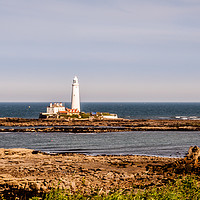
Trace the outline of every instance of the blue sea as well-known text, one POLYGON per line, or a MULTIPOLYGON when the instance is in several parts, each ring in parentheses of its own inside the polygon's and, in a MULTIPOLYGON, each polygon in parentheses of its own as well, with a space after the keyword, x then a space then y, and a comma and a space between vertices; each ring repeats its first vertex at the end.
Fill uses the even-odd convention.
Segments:
MULTIPOLYGON (((0 133, 0 148, 28 148, 50 153, 63 153, 67 152, 78 153, 83 153, 89 155, 149 155, 171 157, 184 157, 190 147, 195 145, 200 146, 200 132, 196 131, 139 131, 134 132, 92 133, 85 134, 61 133, 0 133)), ((87 112, 105 112, 116 113, 120 117, 130 119, 189 119, 196 120, 200 119, 200 103, 81 103, 81 110, 87 112)), ((49 102, 43 102, 41 103, 0 103, 0 117, 38 118, 40 112, 46 112, 46 108, 49 104, 49 102)), ((70 107, 70 103, 65 103, 65 106, 70 107)))
MULTIPOLYGON (((116 113, 120 117, 130 119, 172 119, 176 118, 187 119, 200 119, 200 103, 88 103, 84 102, 86 103, 81 103, 81 111, 88 112, 105 112, 116 113)), ((0 103, 0 117, 9 117, 32 118, 38 118, 41 111, 42 112, 46 112, 46 107, 49 106, 50 102, 35 103, 25 102, 26 103, 0 103)), ((70 103, 64 103, 66 107, 70 107, 70 103)))

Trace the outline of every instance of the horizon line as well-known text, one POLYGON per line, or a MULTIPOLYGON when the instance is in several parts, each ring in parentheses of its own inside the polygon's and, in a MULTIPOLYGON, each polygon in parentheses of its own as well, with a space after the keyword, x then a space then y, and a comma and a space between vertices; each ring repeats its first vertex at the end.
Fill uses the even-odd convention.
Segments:
MULTIPOLYGON (((200 103, 200 101, 81 101, 83 102, 79 102, 82 103, 200 103)), ((0 101, 0 103, 52 103, 50 102, 55 103, 72 103, 69 101, 0 101)))

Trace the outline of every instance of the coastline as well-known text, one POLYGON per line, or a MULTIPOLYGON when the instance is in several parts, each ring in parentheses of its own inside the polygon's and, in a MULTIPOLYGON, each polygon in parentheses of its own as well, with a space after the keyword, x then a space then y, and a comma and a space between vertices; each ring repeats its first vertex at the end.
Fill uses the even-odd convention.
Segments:
POLYGON ((137 119, 133 120, 127 119, 98 120, 90 120, 88 119, 84 120, 70 119, 72 120, 62 119, 35 119, 13 118, 0 118, 0 132, 59 132, 82 133, 90 133, 113 132, 117 132, 140 131, 200 131, 200 120, 158 120, 146 119, 148 120, 137 119))
POLYGON ((73 191, 80 190, 90 193, 92 188, 101 188, 105 192, 116 188, 125 189, 132 189, 133 187, 138 188, 141 186, 149 187, 150 186, 162 186, 166 181, 167 176, 163 175, 159 176, 149 171, 148 166, 160 165, 173 163, 182 160, 179 158, 171 158, 147 156, 88 156, 80 154, 56 154, 52 155, 28 149, 0 149, 0 175, 1 179, 0 190, 5 195, 10 195, 11 191, 18 195, 25 194, 38 195, 50 191, 52 187, 56 187, 59 185, 60 188, 68 189, 73 191))
POLYGON ((172 158, 148 156, 138 156, 134 155, 126 156, 88 156, 80 154, 54 154, 52 155, 28 149, 0 149, 0 176, 1 180, 0 189, 0 193, 5 197, 14 198, 27 199, 33 196, 42 196, 42 194, 47 193, 53 188, 59 188, 73 192, 78 191, 85 193, 90 194, 95 190, 101 189, 101 192, 107 193, 110 191, 118 189, 132 190, 136 190, 144 188, 160 187, 172 181, 181 176, 190 175, 194 174, 198 175, 198 171, 199 165, 198 156, 190 155, 190 151, 195 153, 200 151, 198 147, 189 148, 189 155, 185 158, 172 158))
MULTIPOLYGON (((11 198, 27 199, 36 196, 41 196, 46 193, 50 192, 52 188, 60 187, 60 188, 71 192, 80 191, 83 193, 90 194, 94 191, 100 191, 104 193, 115 190, 123 190, 136 191, 153 187, 162 187, 178 178, 193 174, 198 175, 200 166, 199 161, 195 162, 191 159, 188 161, 183 158, 133 155, 113 155, 91 156, 80 154, 71 153, 49 154, 28 149, 0 149, 0 176, 1 180, 0 189, 0 198, 2 194, 7 199, 11 198)), ((0 118, 0 132, 35 132, 55 132, 88 133, 142 131, 200 131, 200 120, 131 120, 127 119, 107 120, 74 120, 52 119, 35 119, 13 118, 0 118)))

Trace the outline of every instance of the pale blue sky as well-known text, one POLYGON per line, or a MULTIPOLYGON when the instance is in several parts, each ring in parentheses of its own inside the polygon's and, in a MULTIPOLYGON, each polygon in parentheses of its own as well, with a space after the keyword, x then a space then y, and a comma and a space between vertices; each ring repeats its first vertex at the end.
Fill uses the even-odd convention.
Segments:
POLYGON ((150 102, 172 101, 176 102, 189 101, 200 102, 200 0, 194 0, 68 0, 0 0, 0 101, 70 101, 72 79, 76 74, 79 78, 82 101, 92 101, 150 102))

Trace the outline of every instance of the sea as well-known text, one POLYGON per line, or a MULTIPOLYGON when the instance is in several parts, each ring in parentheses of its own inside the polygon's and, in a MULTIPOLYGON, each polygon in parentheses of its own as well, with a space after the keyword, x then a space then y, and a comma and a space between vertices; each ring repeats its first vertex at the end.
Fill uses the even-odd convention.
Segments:
MULTIPOLYGON (((41 151, 49 153, 80 153, 88 155, 143 155, 152 156, 175 157, 184 157, 190 147, 195 145, 200 146, 200 132, 196 131, 134 131, 132 132, 93 133, 79 133, 79 134, 59 132, 60 133, 16 133, 10 132, 4 133, 0 133, 0 148, 27 148, 41 151)), ((101 103, 83 102, 81 105, 81 110, 85 112, 108 112, 117 114, 119 117, 129 119, 171 119, 184 120, 188 119, 195 120, 200 120, 200 103, 120 103, 101 103)), ((50 102, 40 102, 29 103, 31 102, 5 103, 1 102, 0 105, 0 117, 10 117, 29 118, 38 119, 40 112, 46 112, 46 108, 50 102)), ((70 103, 66 102, 65 106, 70 108, 70 103)))

